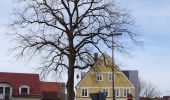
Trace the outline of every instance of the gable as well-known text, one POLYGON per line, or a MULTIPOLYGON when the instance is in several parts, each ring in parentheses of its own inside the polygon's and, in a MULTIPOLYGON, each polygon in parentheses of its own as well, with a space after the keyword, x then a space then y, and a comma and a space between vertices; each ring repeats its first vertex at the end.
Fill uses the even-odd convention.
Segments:
MULTIPOLYGON (((96 63, 91 69, 91 70, 88 71, 86 75, 79 83, 76 87, 112 87, 112 82, 109 82, 108 78, 108 74, 111 73, 112 73, 112 59, 106 54, 104 54, 96 63), (96 78, 96 74, 100 72, 103 76, 103 80, 102 81, 98 81, 96 78)), ((124 74, 121 72, 118 66, 116 66, 114 67, 115 77, 115 87, 131 87, 135 88, 134 87, 124 74)))

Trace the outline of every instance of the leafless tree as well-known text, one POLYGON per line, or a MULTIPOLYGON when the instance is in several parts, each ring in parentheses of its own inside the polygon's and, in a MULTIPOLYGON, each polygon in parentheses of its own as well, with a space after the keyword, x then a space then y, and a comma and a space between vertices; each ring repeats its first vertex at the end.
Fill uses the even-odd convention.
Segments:
POLYGON ((143 80, 140 80, 139 85, 140 83, 140 97, 143 97, 147 99, 152 99, 160 96, 160 92, 157 87, 154 86, 151 82, 147 82, 143 80))
MULTIPOLYGON (((66 85, 68 96, 68 100, 73 100, 75 96, 74 89, 74 77, 75 69, 83 69, 87 68, 93 64, 93 60, 94 58, 92 54, 95 52, 102 54, 104 50, 103 48, 107 49, 112 47, 112 39, 111 35, 115 35, 115 32, 119 32, 123 33, 123 39, 128 38, 135 43, 137 43, 135 38, 136 34, 131 31, 132 22, 130 18, 128 13, 124 10, 118 8, 113 0, 19 0, 19 3, 23 3, 24 8, 15 10, 14 15, 15 17, 12 22, 11 27, 15 28, 14 39, 20 43, 15 48, 17 52, 18 57, 26 57, 29 55, 34 58, 37 54, 42 56, 43 60, 42 68, 42 73, 46 74, 53 70, 61 72, 66 68, 67 69, 68 79, 66 85), (80 66, 75 62, 82 62, 86 64, 84 66, 80 66)), ((115 36, 114 39, 114 47, 121 52, 125 51, 124 46, 128 44, 123 45, 121 41, 120 43, 121 38, 115 36)))

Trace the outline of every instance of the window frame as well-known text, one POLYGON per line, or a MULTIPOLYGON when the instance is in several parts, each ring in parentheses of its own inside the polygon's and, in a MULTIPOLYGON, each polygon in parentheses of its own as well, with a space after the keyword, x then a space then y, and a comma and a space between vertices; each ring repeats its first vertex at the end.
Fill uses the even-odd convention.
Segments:
POLYGON ((5 99, 10 99, 11 100, 13 92, 13 87, 10 83, 4 82, 0 82, 0 88, 1 86, 3 91, 1 92, 4 92, 0 94, 0 99, 7 100, 5 99))
POLYGON ((99 72, 97 72, 96 75, 96 80, 99 81, 103 81, 103 73, 99 72))
POLYGON ((21 90, 21 95, 27 95, 28 93, 28 88, 22 87, 21 90))
POLYGON ((19 88, 19 94, 22 95, 29 95, 30 93, 30 87, 27 85, 21 85, 19 88), (23 88, 27 89, 27 93, 26 94, 22 94, 22 90, 23 88))
POLYGON ((81 88, 81 97, 88 97, 88 88, 81 88))
POLYGON ((9 87, 5 87, 4 90, 5 90, 4 93, 5 91, 4 98, 5 100, 9 100, 10 99, 10 95, 11 93, 10 94, 11 88, 9 87))
POLYGON ((4 88, 5 87, 0 87, 1 88, 3 89, 1 90, 0 88, 1 91, 0 90, 0 94, 1 96, 4 92, 4 88))
POLYGON ((120 89, 119 88, 115 88, 114 90, 115 94, 115 97, 120 97, 120 89), (117 94, 118 94, 118 95, 117 96, 117 94))
POLYGON ((107 88, 103 88, 102 91, 105 92, 107 92, 107 98, 109 95, 109 89, 107 88), (105 91, 105 90, 106 90, 107 91, 105 91))
POLYGON ((110 72, 108 74, 108 79, 109 81, 113 81, 114 77, 113 79, 113 74, 114 73, 110 72), (112 78, 111 80, 109 79, 112 78), (111 78, 110 76, 111 74, 111 78))
POLYGON ((126 88, 124 89, 123 90, 123 96, 126 97, 130 94, 130 89, 126 88))

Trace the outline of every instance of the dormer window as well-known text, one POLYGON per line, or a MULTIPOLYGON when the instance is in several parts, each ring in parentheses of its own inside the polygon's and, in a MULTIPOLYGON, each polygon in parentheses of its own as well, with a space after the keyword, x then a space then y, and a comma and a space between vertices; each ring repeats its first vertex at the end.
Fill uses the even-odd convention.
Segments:
POLYGON ((12 94, 13 89, 11 84, 7 83, 0 83, 0 100, 11 100, 12 94))
POLYGON ((30 89, 29 86, 26 85, 22 85, 21 87, 20 85, 19 92, 21 95, 28 95, 30 93, 30 89))
POLYGON ((3 91, 4 87, 0 87, 0 94, 3 94, 3 91))
POLYGON ((21 88, 21 94, 23 95, 27 95, 28 93, 28 88, 21 88))

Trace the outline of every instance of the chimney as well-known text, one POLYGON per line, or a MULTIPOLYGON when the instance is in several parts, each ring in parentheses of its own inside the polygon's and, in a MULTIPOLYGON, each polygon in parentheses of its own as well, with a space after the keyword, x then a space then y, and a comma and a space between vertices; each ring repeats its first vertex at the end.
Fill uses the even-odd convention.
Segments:
POLYGON ((97 61, 98 57, 98 53, 94 53, 94 60, 97 61))

